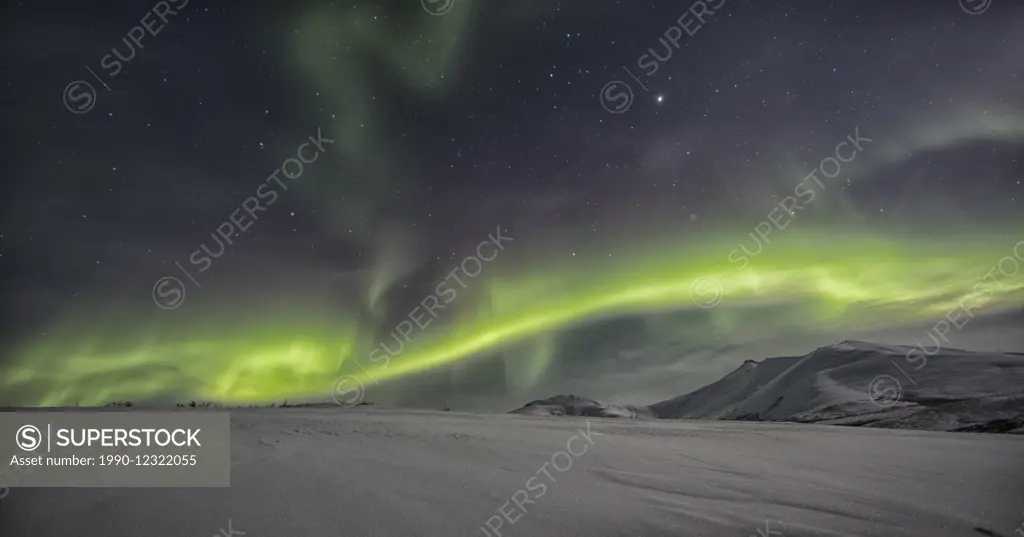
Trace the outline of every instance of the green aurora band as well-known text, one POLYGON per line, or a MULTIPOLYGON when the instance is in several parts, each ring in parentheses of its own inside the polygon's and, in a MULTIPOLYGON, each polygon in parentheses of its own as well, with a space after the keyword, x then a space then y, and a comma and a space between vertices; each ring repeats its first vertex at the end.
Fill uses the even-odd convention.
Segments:
MULTIPOLYGON (((412 332, 402 351, 387 362, 369 360, 383 343, 396 346, 382 319, 388 318, 385 295, 409 270, 416 237, 403 235, 401 222, 382 249, 376 244, 372 279, 359 289, 372 316, 349 311, 339 319, 289 307, 262 305, 228 326, 215 316, 196 314, 198 326, 187 329, 150 326, 119 313, 57 314, 55 323, 0 364, 0 404, 34 406, 101 405, 120 400, 168 402, 192 399, 237 404, 303 399, 326 400, 339 375, 352 375, 372 390, 374 382, 401 379, 475 359, 505 358, 511 382, 520 387, 538 382, 556 359, 558 333, 602 319, 680 311, 702 315, 710 336, 728 337, 753 326, 782 331, 795 325, 842 336, 850 331, 936 322, 964 304, 977 316, 1024 304, 1024 236, 1009 237, 1005 230, 1021 229, 1019 222, 998 232, 988 229, 925 238, 880 231, 783 231, 742 269, 728 257, 742 243, 754 250, 746 230, 706 237, 626 239, 588 249, 574 244, 575 257, 551 249, 542 257, 527 237, 519 237, 448 305, 463 313, 448 333, 412 332)), ((386 85, 408 97, 443 98, 454 86, 467 57, 477 2, 463 2, 444 17, 427 17, 416 8, 406 19, 379 17, 374 4, 306 9, 297 14, 285 53, 306 85, 318 119, 332 116, 323 131, 339 141, 338 172, 305 190, 328 214, 346 219, 336 227, 341 238, 348 229, 374 226, 385 195, 415 176, 397 155, 416 154, 416 143, 388 131, 386 120, 404 113, 379 106, 374 89, 386 85), (335 208, 327 201, 343 197, 353 202, 335 208)), ((897 117, 907 133, 879 127, 864 135, 889 132, 878 165, 901 160, 912 150, 946 147, 967 140, 993 137, 1017 142, 1024 137, 1024 124, 1016 111, 987 109, 983 113, 965 108, 952 115, 929 112, 935 126, 897 117)), ((841 199, 827 195, 815 207, 832 213, 841 199)), ((807 173, 783 174, 786 181, 807 173)))
POLYGON ((318 104, 310 112, 337 143, 338 154, 331 156, 337 165, 334 175, 305 190, 310 198, 322 205, 327 200, 347 199, 356 203, 331 203, 325 212, 344 220, 332 222, 342 234, 347 228, 361 229, 378 221, 385 199, 415 175, 395 154, 403 147, 405 155, 415 147, 414 140, 389 132, 386 126, 393 121, 396 111, 384 108, 375 92, 400 91, 412 100, 428 101, 443 97, 455 85, 476 3, 468 3, 442 17, 427 16, 418 6, 401 16, 385 17, 381 6, 367 2, 353 6, 319 5, 299 12, 292 24, 300 29, 288 37, 284 59, 293 65, 311 100, 318 104))
MULTIPOLYGON (((472 309, 481 313, 456 324, 451 332, 440 334, 412 332, 402 350, 386 362, 364 359, 383 342, 396 348, 390 333, 377 342, 365 336, 386 327, 361 326, 354 316, 340 326, 325 326, 322 320, 268 325, 265 318, 233 331, 231 336, 157 338, 119 348, 99 339, 47 338, 26 346, 3 371, 0 394, 21 394, 18 400, 4 403, 30 406, 103 405, 115 400, 156 401, 191 399, 235 404, 302 399, 326 399, 338 375, 352 375, 372 389, 373 383, 402 378, 501 351, 521 352, 523 360, 535 359, 519 382, 530 383, 541 377, 554 352, 549 339, 559 332, 604 318, 687 310, 705 312, 715 332, 724 336, 748 323, 803 323, 816 329, 838 331, 937 321, 959 307, 969 308, 973 317, 1024 303, 1024 240, 1016 242, 982 234, 930 240, 791 231, 764 247, 745 269, 727 260, 727 254, 739 246, 735 235, 722 235, 683 245, 661 240, 635 248, 620 247, 613 258, 603 254, 551 257, 512 271, 502 265, 500 256, 467 284, 486 290, 481 294, 457 296, 453 301, 490 301, 472 309), (778 318, 770 311, 790 312, 795 305, 802 312, 793 319, 778 318), (714 302, 720 284, 721 302, 714 302)), ((64 333, 81 334, 67 321, 64 333)))

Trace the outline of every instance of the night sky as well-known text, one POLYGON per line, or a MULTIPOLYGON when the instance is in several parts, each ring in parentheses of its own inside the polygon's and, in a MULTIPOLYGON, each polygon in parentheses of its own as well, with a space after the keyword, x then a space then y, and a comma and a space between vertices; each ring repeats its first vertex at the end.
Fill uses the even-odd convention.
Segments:
POLYGON ((339 377, 363 386, 374 403, 502 411, 557 392, 606 400, 648 403, 710 383, 748 359, 800 352, 847 338, 935 346, 933 328, 943 319, 960 318, 942 346, 1024 352, 1024 4, 1014 0, 828 1, 518 1, 449 0, 218 2, 195 0, 92 2, 33 0, 3 3, 0 103, 5 124, 0 252, 0 307, 4 311, 0 405, 100 405, 123 400, 160 403, 199 400, 241 404, 330 399, 339 377))

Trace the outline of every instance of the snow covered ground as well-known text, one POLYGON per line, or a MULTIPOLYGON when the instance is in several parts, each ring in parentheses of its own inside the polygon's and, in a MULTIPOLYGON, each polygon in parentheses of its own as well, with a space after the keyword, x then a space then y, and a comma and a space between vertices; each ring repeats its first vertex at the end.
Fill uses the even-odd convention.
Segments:
POLYGON ((1011 536, 1024 519, 1024 438, 1012 435, 946 433, 779 423, 479 415, 361 408, 269 408, 232 411, 233 468, 231 489, 14 489, 0 504, 0 535, 7 537, 210 537, 405 536, 731 536, 1011 536))

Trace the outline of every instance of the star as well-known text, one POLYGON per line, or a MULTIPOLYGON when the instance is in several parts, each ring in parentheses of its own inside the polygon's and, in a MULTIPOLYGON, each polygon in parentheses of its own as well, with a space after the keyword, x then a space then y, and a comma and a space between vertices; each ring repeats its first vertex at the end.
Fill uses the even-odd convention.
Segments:
POLYGON ((661 104, 663 103, 665 99, 664 95, 657 95, 655 98, 656 103, 661 104))

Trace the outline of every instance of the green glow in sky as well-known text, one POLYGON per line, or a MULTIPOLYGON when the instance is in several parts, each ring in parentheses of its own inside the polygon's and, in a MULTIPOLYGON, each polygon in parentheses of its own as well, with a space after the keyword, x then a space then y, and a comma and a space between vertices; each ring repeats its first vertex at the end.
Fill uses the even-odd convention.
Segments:
MULTIPOLYGON (((750 307, 802 305, 806 314, 798 322, 825 330, 882 327, 937 320, 964 303, 975 315, 1024 301, 1024 272, 1006 260, 1000 273, 999 260, 1014 257, 1014 242, 981 236, 928 241, 792 231, 766 247, 743 271, 726 257, 740 243, 731 235, 679 247, 660 239, 638 248, 620 248, 624 255, 562 255, 538 259, 528 269, 469 282, 488 291, 481 297, 462 293, 455 300, 488 300, 489 306, 455 324, 453 331, 441 334, 413 331, 403 349, 386 364, 366 358, 380 342, 396 347, 388 333, 378 342, 365 335, 381 331, 356 318, 338 325, 314 330, 298 322, 269 324, 266 320, 287 312, 251 312, 255 322, 225 335, 147 341, 130 346, 75 336, 81 332, 66 329, 67 337, 45 337, 24 349, 2 377, 3 392, 23 394, 17 402, 32 405, 102 405, 115 400, 192 399, 239 403, 328 396, 334 379, 341 373, 354 375, 368 385, 404 377, 507 348, 504 360, 522 360, 522 367, 512 367, 517 383, 536 383, 550 363, 555 348, 548 337, 561 330, 603 318, 675 310, 705 311, 717 332, 727 337, 750 307), (722 285, 721 302, 710 308, 706 289, 694 289, 695 280, 709 276, 722 285)), ((1024 243, 1017 243, 1017 253, 1024 257, 1024 243)))
MULTIPOLYGON (((396 189, 423 173, 401 168, 422 148, 386 127, 402 110, 383 110, 374 92, 383 87, 412 101, 444 97, 456 84, 470 50, 474 2, 464 2, 442 18, 416 13, 405 19, 378 17, 373 5, 318 6, 298 13, 285 52, 324 132, 337 142, 338 151, 325 157, 337 167, 298 187, 318 203, 326 226, 335 226, 339 237, 374 237, 366 251, 370 274, 357 291, 362 302, 333 317, 302 310, 302 306, 240 308, 224 326, 222 316, 191 312, 206 328, 154 331, 143 322, 116 322, 99 312, 58 318, 54 325, 0 364, 0 403, 34 406, 103 405, 113 401, 209 401, 251 403, 306 398, 326 400, 338 375, 353 375, 368 386, 488 356, 503 359, 511 383, 520 389, 540 382, 557 358, 559 332, 607 318, 687 310, 704 316, 709 337, 728 338, 754 323, 786 330, 786 323, 843 336, 848 331, 935 322, 965 303, 977 315, 1024 303, 1024 237, 986 230, 967 231, 955 236, 932 231, 915 238, 889 229, 836 232, 801 220, 794 228, 776 233, 744 269, 729 257, 742 244, 756 250, 748 230, 705 237, 638 236, 587 245, 571 241, 572 249, 539 251, 543 237, 518 237, 441 315, 457 319, 448 333, 413 331, 401 352, 385 363, 368 358, 383 343, 396 347, 383 320, 406 314, 387 310, 387 292, 414 268, 417 237, 399 222, 387 233, 361 234, 360 226, 380 230, 379 210, 396 189), (329 204, 343 198, 347 203, 338 210, 329 204)), ((870 131, 879 167, 904 159, 910 153, 980 138, 1019 140, 1024 134, 1024 123, 1012 111, 987 109, 900 123, 908 132, 870 131)), ((791 191, 795 180, 806 175, 806 165, 794 162, 793 173, 768 174, 762 182, 775 193, 791 191)), ((834 211, 844 199, 830 186, 812 210, 834 211)), ((870 160, 855 161, 848 172, 870 176, 870 160)), ((551 230, 556 239, 568 236, 568 230, 551 230)))

